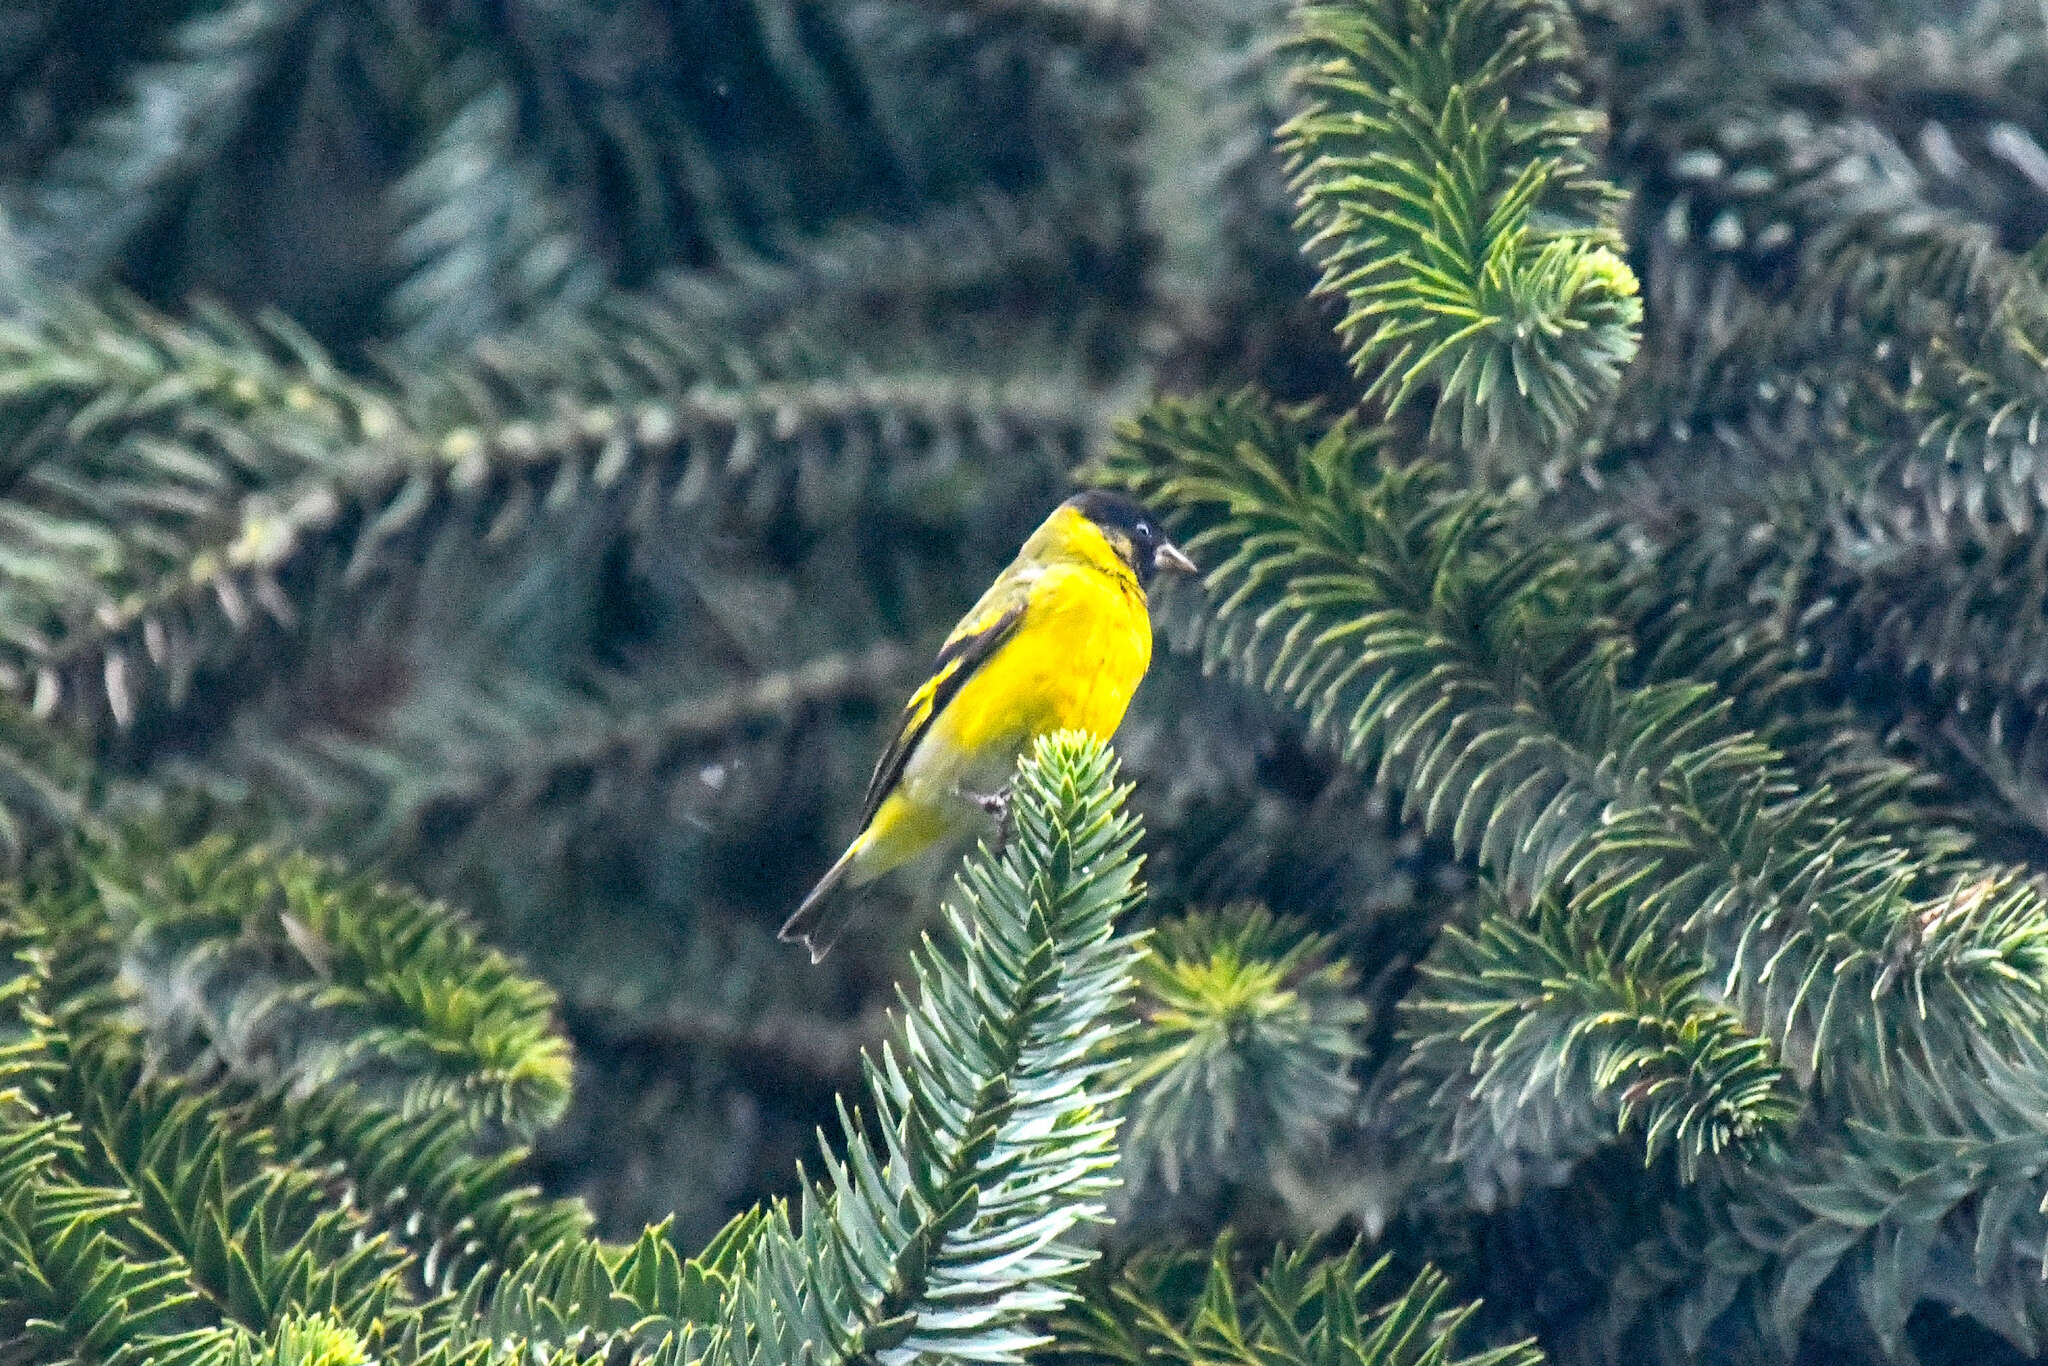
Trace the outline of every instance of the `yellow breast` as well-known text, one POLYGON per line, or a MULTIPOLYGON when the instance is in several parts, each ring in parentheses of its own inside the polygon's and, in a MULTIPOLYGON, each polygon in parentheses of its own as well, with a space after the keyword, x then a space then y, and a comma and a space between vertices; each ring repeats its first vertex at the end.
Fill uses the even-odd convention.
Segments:
POLYGON ((1050 567, 1033 586, 1026 612, 1015 633, 977 672, 935 722, 943 742, 989 758, 1004 770, 1036 735, 1069 727, 1108 739, 1118 727, 1150 663, 1151 629, 1142 594, 1135 584, 1084 565, 1050 567))

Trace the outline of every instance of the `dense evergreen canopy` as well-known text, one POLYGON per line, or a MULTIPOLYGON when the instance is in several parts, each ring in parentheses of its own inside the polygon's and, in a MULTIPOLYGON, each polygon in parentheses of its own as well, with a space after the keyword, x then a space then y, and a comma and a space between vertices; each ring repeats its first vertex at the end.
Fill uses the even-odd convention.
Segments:
POLYGON ((2036 0, 381 0, 0 0, 0 1362, 1059 1363, 1063 1366, 2003 1362, 2048 1350, 2048 21, 2036 0), (883 730, 960 611, 1076 482, 1140 493, 1205 571, 1155 593, 1161 650, 1116 747, 1052 736, 1020 766, 1009 840, 898 875, 820 967, 773 931, 845 840, 883 730))

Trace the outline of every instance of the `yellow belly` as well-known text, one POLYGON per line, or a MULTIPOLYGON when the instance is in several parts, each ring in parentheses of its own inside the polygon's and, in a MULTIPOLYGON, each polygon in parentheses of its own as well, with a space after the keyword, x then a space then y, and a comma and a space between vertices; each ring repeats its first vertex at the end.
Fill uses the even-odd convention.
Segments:
POLYGON ((1017 759, 1040 734, 1076 728, 1106 740, 1115 733, 1150 663, 1151 627, 1142 598, 1100 573, 1073 568, 1037 585, 1025 617, 1014 634, 971 677, 936 718, 908 762, 895 792, 882 802, 870 824, 854 870, 855 881, 864 882, 986 818, 964 793, 992 793, 1009 781, 1017 759))
POLYGON ((1058 587, 1042 587, 1014 637, 981 667, 934 722, 931 739, 972 754, 987 754, 1006 776, 1016 757, 1037 735, 1060 729, 1079 729, 1106 739, 1115 732, 1149 664, 1152 632, 1142 604, 1099 575, 1070 571, 1058 587))

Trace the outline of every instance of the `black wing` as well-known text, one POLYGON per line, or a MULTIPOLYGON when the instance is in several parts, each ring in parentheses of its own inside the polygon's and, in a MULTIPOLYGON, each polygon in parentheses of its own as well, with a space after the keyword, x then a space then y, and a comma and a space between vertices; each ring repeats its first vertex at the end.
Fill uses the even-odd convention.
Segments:
POLYGON ((1025 601, 1016 602, 980 628, 956 632, 936 655, 931 675, 906 704, 896 734, 879 759, 867 789, 859 824, 864 830, 901 775, 917 745, 937 717, 968 680, 1014 630, 1026 610, 1025 601))

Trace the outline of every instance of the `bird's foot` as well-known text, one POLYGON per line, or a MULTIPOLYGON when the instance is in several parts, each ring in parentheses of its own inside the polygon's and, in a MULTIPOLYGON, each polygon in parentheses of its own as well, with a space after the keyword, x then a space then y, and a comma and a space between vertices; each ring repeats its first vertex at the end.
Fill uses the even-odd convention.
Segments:
POLYGON ((996 816, 996 827, 991 846, 991 852, 1000 856, 1006 847, 1011 831, 1011 791, 1008 785, 996 792, 987 794, 973 793, 965 794, 972 802, 991 815, 996 816))

